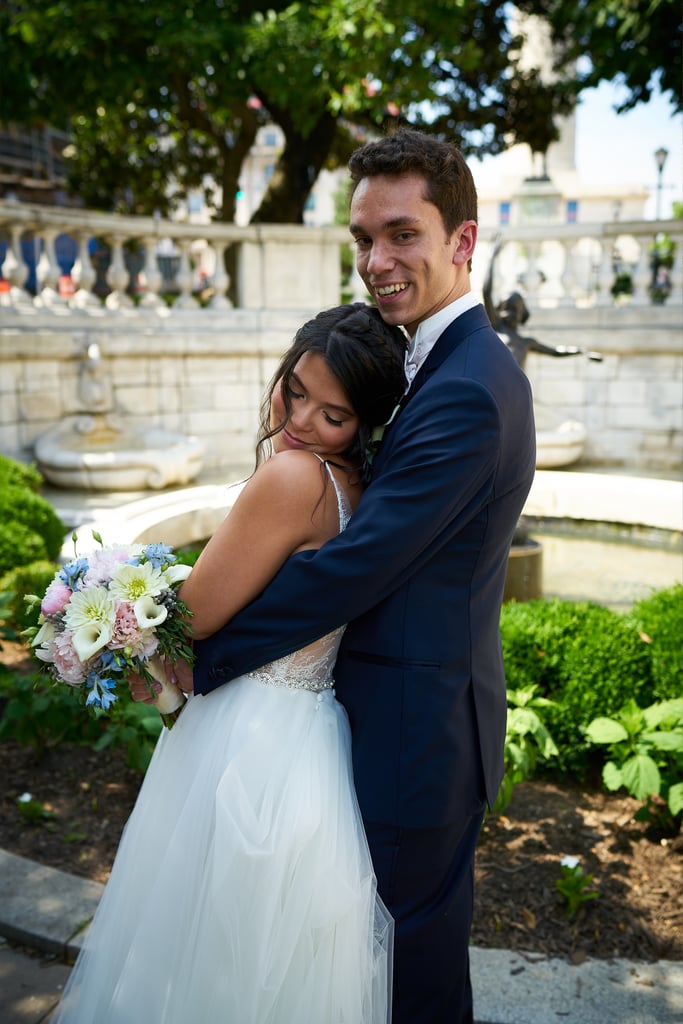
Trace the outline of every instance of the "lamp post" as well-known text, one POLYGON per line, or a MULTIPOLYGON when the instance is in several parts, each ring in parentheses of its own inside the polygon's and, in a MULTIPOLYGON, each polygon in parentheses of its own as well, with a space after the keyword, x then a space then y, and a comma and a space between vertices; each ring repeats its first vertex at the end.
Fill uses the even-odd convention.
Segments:
POLYGON ((655 151, 654 156, 656 163, 658 175, 657 186, 656 211, 656 219, 660 220, 661 208, 662 180, 664 167, 668 156, 668 149, 661 147, 655 151))

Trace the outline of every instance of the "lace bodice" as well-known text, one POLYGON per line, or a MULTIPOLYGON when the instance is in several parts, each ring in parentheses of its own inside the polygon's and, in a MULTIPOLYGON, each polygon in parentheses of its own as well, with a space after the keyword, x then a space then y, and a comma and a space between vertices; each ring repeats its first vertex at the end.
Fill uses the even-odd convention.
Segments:
MULTIPOLYGON (((340 643, 345 629, 344 625, 308 645, 260 668, 249 673, 249 677, 257 679, 262 683, 293 689, 305 689, 315 693, 333 689, 334 683, 332 673, 340 643)), ((344 530, 351 516, 351 509, 328 464, 321 459, 327 470, 334 487, 337 499, 340 532, 344 530)))

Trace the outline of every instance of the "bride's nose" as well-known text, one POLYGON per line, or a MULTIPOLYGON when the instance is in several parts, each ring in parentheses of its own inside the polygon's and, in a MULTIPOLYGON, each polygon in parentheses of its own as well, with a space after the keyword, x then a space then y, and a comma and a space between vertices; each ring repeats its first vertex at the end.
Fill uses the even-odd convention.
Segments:
POLYGON ((310 406, 304 403, 298 403, 292 410, 290 417, 290 424, 295 432, 305 432, 311 429, 313 412, 310 406))

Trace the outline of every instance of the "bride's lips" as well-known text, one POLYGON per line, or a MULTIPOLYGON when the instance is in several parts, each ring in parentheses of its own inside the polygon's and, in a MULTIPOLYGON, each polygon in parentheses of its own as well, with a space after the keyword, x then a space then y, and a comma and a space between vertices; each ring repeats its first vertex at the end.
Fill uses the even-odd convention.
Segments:
POLYGON ((304 449, 308 447, 307 443, 293 436, 283 427, 281 434, 287 445, 290 447, 298 449, 304 449))

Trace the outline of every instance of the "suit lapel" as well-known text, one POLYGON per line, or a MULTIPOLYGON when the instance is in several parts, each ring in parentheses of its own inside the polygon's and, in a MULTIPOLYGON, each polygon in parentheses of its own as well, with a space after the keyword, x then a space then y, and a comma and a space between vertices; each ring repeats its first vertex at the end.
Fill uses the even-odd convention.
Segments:
MULTIPOLYGON (((412 400, 428 379, 442 364, 449 355, 474 331, 490 325, 483 306, 479 305, 468 310, 447 326, 435 343, 426 359, 418 371, 408 391, 403 397, 399 405, 401 410, 412 400)), ((400 411, 383 433, 385 438, 398 418, 400 411)))

